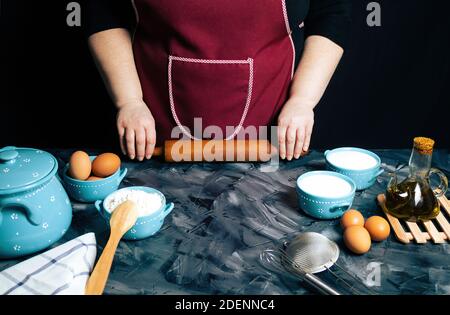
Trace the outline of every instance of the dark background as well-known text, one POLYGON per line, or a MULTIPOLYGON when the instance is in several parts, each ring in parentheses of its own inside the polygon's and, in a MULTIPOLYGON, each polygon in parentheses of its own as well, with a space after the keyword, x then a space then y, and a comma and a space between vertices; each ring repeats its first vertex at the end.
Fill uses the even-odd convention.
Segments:
MULTIPOLYGON (((378 1, 382 7, 382 27, 370 27, 366 23, 368 0, 354 0, 351 41, 344 58, 326 94, 316 110, 316 122, 312 144, 313 148, 328 148, 346 145, 370 148, 410 148, 414 136, 423 135, 435 138, 439 148, 450 148, 449 127, 450 85, 450 6, 447 0, 390 0, 378 1)), ((39 147, 117 149, 117 139, 115 127, 115 111, 92 61, 81 28, 66 26, 66 6, 69 1, 40 1, 2 0, 0 12, 1 40, 0 146, 9 145, 39 147)))

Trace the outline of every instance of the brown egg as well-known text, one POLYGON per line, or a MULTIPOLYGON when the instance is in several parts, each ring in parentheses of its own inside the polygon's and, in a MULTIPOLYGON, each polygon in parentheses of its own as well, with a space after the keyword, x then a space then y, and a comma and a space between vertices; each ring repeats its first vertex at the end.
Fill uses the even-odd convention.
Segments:
POLYGON ((90 177, 85 180, 88 181, 95 181, 103 179, 103 178, 95 176, 88 176, 90 177))
POLYGON ((388 222, 382 217, 378 216, 373 216, 369 218, 368 218, 365 224, 365 227, 369 233, 373 241, 382 241, 386 239, 387 239, 390 234, 390 226, 388 222))
POLYGON ((71 156, 69 162, 69 166, 68 175, 73 178, 79 180, 85 180, 90 176, 91 172, 91 162, 89 158, 88 154, 82 151, 75 151, 71 156))
POLYGON ((349 226, 344 232, 344 242, 347 248, 354 253, 359 254, 363 254, 369 251, 371 244, 371 239, 368 231, 364 227, 360 226, 349 226))
POLYGON ((344 230, 345 229, 351 226, 364 226, 364 218, 362 214, 358 211, 353 209, 349 209, 351 210, 346 211, 342 217, 341 220, 341 226, 344 230))
POLYGON ((116 154, 112 153, 105 153, 97 156, 94 160, 92 164, 92 172, 95 176, 104 178, 110 176, 116 172, 120 168, 121 162, 120 158, 116 154))

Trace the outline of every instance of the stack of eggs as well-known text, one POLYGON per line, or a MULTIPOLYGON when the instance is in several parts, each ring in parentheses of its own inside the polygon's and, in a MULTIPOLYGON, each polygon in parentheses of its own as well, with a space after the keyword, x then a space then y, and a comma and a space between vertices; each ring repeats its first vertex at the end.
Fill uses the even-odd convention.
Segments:
POLYGON ((63 175, 64 181, 68 194, 74 199, 81 202, 92 202, 103 199, 111 193, 117 190, 122 180, 125 177, 127 169, 120 169, 121 165, 121 160, 115 153, 104 153, 97 156, 89 156, 86 152, 80 151, 76 151, 71 155, 70 160, 65 169, 63 175))
POLYGON ((371 241, 379 242, 387 239, 390 233, 390 227, 388 222, 383 218, 379 216, 372 216, 365 221, 363 215, 357 210, 352 209, 345 212, 341 219, 341 225, 344 230, 344 242, 347 248, 354 253, 359 254, 363 254, 369 251, 371 246, 371 241))
POLYGON ((121 162, 120 158, 116 154, 112 153, 104 153, 94 158, 92 162, 89 156, 86 152, 81 151, 77 151, 72 154, 69 163, 68 175, 74 179, 80 180, 93 181, 97 181, 112 175, 120 168, 121 162))

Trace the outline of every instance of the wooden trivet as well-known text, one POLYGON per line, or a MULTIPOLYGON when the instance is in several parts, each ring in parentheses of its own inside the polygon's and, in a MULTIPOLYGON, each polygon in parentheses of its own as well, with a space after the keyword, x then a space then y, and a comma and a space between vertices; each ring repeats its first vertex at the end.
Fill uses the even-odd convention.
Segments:
POLYGON ((401 242, 407 244, 414 240, 416 243, 423 244, 431 240, 434 243, 445 243, 446 241, 450 241, 450 225, 449 221, 450 217, 450 201, 444 196, 438 198, 441 206, 441 210, 439 214, 435 219, 425 222, 417 223, 400 220, 387 213, 387 210, 385 204, 386 198, 384 194, 380 194, 377 198, 378 202, 391 225, 392 229, 393 229, 397 239, 401 242))

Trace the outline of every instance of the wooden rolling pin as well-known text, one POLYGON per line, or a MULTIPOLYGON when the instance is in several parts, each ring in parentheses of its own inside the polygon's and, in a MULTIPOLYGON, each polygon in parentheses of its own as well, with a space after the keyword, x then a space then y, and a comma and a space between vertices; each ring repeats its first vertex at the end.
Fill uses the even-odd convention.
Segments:
POLYGON ((270 160, 273 154, 277 154, 277 149, 271 145, 269 141, 265 140, 177 140, 166 140, 163 147, 156 147, 152 156, 162 156, 168 162, 192 162, 196 161, 215 162, 266 162, 270 160))

